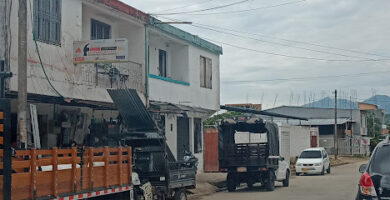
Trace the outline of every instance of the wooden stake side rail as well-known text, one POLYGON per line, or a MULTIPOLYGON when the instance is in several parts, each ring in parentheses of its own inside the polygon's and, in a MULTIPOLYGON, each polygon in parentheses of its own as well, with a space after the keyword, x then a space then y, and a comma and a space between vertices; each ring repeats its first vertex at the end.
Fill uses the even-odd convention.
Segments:
MULTIPOLYGON (((87 148, 82 152, 76 148, 66 149, 62 149, 54 148, 50 150, 38 150, 34 149, 28 150, 17 150, 12 160, 12 167, 13 171, 12 178, 12 199, 18 200, 21 199, 33 199, 45 197, 56 198, 67 195, 77 194, 94 191, 101 189, 106 189, 124 186, 131 184, 132 156, 131 147, 121 148, 123 147, 115 148, 103 147, 105 148, 87 148)), ((3 176, 1 173, 0 178, 0 200, 2 200, 3 176)), ((2 157, 4 152, 0 149, 0 170, 3 169, 2 157)))

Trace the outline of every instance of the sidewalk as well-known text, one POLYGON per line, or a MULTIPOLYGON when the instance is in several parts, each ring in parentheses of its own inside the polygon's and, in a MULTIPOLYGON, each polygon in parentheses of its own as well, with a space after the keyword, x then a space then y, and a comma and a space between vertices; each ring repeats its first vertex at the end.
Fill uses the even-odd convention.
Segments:
POLYGON ((198 173, 196 179, 196 188, 188 191, 192 194, 189 194, 189 199, 194 200, 199 199, 199 197, 217 192, 218 188, 217 185, 223 184, 225 183, 227 174, 225 173, 198 173))

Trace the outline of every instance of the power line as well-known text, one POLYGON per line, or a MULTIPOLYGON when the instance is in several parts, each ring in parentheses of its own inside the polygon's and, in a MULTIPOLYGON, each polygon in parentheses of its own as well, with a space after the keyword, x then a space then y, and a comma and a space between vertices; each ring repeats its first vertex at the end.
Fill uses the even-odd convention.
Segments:
POLYGON ((276 56, 292 58, 310 60, 324 61, 333 62, 363 62, 378 61, 389 60, 387 59, 376 59, 378 60, 372 59, 363 59, 359 60, 339 59, 330 59, 311 57, 299 56, 295 56, 283 54, 272 52, 263 51, 240 46, 237 45, 224 42, 218 41, 204 37, 201 37, 205 39, 213 42, 222 44, 236 48, 249 51, 256 52, 264 54, 272 55, 276 56))
POLYGON ((228 4, 223 5, 209 8, 197 10, 189 11, 178 12, 170 13, 150 14, 153 15, 169 15, 186 14, 199 12, 203 12, 206 11, 219 9, 229 7, 231 6, 240 4, 245 3, 249 1, 252 1, 250 0, 240 0, 242 1, 235 2, 228 4))
MULTIPOLYGON (((255 8, 241 10, 233 11, 213 12, 215 13, 180 13, 183 15, 212 15, 229 14, 233 14, 245 12, 249 12, 259 10, 272 8, 284 6, 286 5, 300 3, 305 1, 307 0, 301 0, 297 1, 287 2, 285 3, 268 6, 259 7, 255 8)), ((171 15, 173 15, 172 13, 171 15)))
MULTIPOLYGON (((281 40, 289 42, 299 43, 307 45, 313 46, 330 49, 334 49, 342 51, 350 52, 359 54, 363 54, 381 57, 386 58, 390 58, 389 56, 385 56, 373 53, 360 51, 347 49, 343 48, 335 47, 319 44, 312 43, 303 41, 299 41, 288 39, 271 36, 266 35, 264 34, 254 33, 243 31, 235 30, 230 28, 226 28, 217 26, 213 26, 204 24, 198 23, 193 22, 193 24, 202 26, 220 29, 238 33, 245 34, 253 35, 270 38, 281 40)), ((183 21, 181 20, 175 19, 166 17, 161 17, 169 20, 178 21, 183 21)))
POLYGON ((331 78, 350 77, 366 76, 367 75, 379 73, 385 73, 390 72, 390 70, 385 70, 387 71, 379 71, 367 72, 351 74, 332 75, 322 76, 313 76, 301 77, 285 78, 269 79, 249 80, 237 80, 227 81, 223 81, 221 82, 228 83, 248 83, 265 82, 284 81, 305 81, 309 79, 316 79, 331 78))
POLYGON ((159 11, 159 12, 163 12, 175 10, 185 8, 191 7, 196 5, 200 5, 206 3, 208 3, 213 1, 215 0, 205 0, 207 1, 203 1, 196 4, 190 4, 182 6, 172 8, 159 11))
MULTIPOLYGON (((354 58, 370 60, 371 58, 367 58, 355 56, 353 56, 342 54, 330 52, 328 51, 316 50, 303 47, 299 47, 281 43, 275 42, 273 42, 256 38, 240 35, 239 35, 232 33, 222 31, 206 27, 195 25, 192 24, 192 26, 199 28, 205 29, 220 33, 227 34, 238 37, 243 38, 249 39, 261 42, 277 45, 283 46, 291 48, 295 48, 319 53, 323 53, 333 55, 341 56, 350 58, 354 58)), ((373 60, 379 60, 381 59, 371 59, 373 60)))

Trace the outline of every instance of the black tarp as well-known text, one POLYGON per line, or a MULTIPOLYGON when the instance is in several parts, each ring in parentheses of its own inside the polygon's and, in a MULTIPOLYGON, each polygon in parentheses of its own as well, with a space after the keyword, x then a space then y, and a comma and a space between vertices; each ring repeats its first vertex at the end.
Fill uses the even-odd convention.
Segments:
POLYGON ((236 131, 241 132, 250 132, 255 134, 258 133, 267 133, 267 140, 269 147, 268 151, 270 156, 279 156, 279 134, 278 127, 275 123, 271 122, 265 122, 265 124, 262 120, 251 122, 241 122, 233 120, 224 120, 218 127, 219 134, 218 135, 218 148, 219 158, 222 158, 223 153, 225 152, 224 147, 227 144, 233 144, 235 143, 234 139, 234 135, 236 131))

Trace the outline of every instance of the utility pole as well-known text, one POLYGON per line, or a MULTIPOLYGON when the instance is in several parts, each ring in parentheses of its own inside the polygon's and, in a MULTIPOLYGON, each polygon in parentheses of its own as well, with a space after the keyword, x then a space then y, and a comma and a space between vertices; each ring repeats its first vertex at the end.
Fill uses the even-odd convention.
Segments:
POLYGON ((18 146, 21 148, 27 148, 27 0, 19 0, 18 19, 18 131, 18 146))
POLYGON ((334 111, 335 115, 334 132, 334 140, 335 154, 335 158, 337 161, 338 153, 338 141, 337 124, 337 90, 335 90, 335 104, 334 111))

